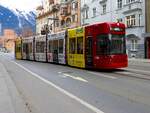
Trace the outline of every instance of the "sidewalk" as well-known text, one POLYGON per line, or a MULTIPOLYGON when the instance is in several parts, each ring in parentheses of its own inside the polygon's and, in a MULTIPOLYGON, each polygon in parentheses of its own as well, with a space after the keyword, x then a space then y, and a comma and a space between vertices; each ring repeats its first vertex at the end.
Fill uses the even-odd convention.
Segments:
POLYGON ((139 62, 146 63, 150 63, 150 59, 142 59, 132 58, 128 58, 128 61, 131 62, 139 62))
POLYGON ((29 113, 27 107, 26 109, 25 103, 24 103, 22 98, 21 97, 14 84, 7 72, 5 68, 1 62, 0 65, 0 113, 29 113))

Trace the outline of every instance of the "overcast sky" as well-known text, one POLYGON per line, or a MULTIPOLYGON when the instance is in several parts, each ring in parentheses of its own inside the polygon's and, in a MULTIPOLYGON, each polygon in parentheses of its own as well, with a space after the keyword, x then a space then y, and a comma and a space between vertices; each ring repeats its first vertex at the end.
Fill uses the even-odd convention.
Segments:
POLYGON ((16 8, 20 10, 31 11, 31 10, 35 10, 36 8, 36 6, 40 5, 42 0, 0 0, 0 5, 1 5, 12 8, 16 8))

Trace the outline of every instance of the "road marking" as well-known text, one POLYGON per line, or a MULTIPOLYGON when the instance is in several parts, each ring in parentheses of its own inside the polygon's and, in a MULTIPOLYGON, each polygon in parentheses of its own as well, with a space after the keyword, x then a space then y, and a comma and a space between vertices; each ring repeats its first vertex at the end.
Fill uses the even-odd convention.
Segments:
POLYGON ((118 74, 123 74, 128 75, 135 74, 127 71, 123 71, 121 72, 114 72, 118 74))
POLYGON ((135 77, 145 79, 150 79, 150 76, 136 73, 132 72, 114 72, 118 74, 123 74, 127 76, 129 76, 132 77, 130 76, 135 77))
POLYGON ((132 68, 128 69, 130 68, 124 70, 128 71, 132 71, 137 72, 141 72, 150 74, 150 71, 143 70, 131 69, 132 68))
POLYGON ((88 73, 100 76, 111 79, 117 79, 117 77, 112 76, 99 73, 95 72, 92 72, 88 71, 88 73))
POLYGON ((80 77, 76 77, 69 74, 63 74, 64 76, 69 77, 73 79, 78 80, 84 82, 88 82, 88 81, 80 77))
POLYGON ((75 100, 89 109, 96 113, 104 113, 104 112, 90 104, 85 101, 70 93, 62 88, 47 80, 38 75, 39 74, 34 73, 28 69, 23 66, 19 64, 14 61, 10 61, 14 63, 23 69, 31 74, 37 78, 50 85, 55 88, 59 91, 66 95, 75 100))

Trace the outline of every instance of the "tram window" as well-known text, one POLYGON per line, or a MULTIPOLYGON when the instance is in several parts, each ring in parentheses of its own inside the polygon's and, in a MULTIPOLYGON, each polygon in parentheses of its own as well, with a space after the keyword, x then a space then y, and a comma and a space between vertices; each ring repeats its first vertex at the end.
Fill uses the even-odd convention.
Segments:
POLYGON ((109 36, 107 35, 101 35, 97 36, 97 47, 96 51, 97 55, 105 55, 109 54, 110 50, 109 47, 110 43, 109 36))
POLYGON ((90 35, 86 40, 86 54, 91 55, 92 53, 92 45, 93 47, 92 42, 92 37, 90 35))
POLYGON ((51 39, 49 42, 49 53, 53 53, 52 52, 53 43, 51 39))
POLYGON ((75 54, 75 38, 70 38, 69 41, 69 53, 71 54, 75 54))
POLYGON ((26 43, 23 43, 23 52, 26 52, 26 43))
POLYGON ((20 52, 21 50, 21 44, 17 44, 16 47, 16 52, 20 52))
POLYGON ((36 53, 44 53, 45 46, 45 42, 36 42, 36 53))
POLYGON ((53 51, 58 52, 58 40, 53 40, 53 51))
POLYGON ((59 41, 59 53, 63 53, 63 41, 65 40, 61 39, 59 41))
POLYGON ((126 50, 125 45, 125 36, 123 35, 112 35, 111 42, 111 54, 121 54, 125 53, 126 50))
POLYGON ((77 37, 77 54, 83 54, 83 37, 77 37))
POLYGON ((29 43, 29 53, 32 53, 32 43, 29 43))

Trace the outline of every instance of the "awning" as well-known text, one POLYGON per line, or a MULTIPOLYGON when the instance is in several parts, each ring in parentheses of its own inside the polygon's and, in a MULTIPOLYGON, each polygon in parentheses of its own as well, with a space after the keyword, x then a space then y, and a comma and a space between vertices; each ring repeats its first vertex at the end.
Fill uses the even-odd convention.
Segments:
POLYGON ((126 36, 127 40, 140 40, 140 38, 134 34, 129 34, 126 36))

